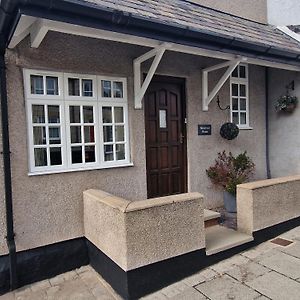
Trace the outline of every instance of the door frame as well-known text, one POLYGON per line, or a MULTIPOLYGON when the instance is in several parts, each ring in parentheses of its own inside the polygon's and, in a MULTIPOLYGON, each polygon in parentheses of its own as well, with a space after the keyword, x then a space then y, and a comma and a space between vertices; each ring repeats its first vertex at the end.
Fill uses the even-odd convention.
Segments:
MULTIPOLYGON (((154 75, 150 83, 160 83, 162 84, 167 83, 172 84, 176 84, 180 86, 181 96, 181 105, 182 133, 184 137, 183 142, 182 160, 183 162, 183 175, 184 193, 188 193, 188 170, 187 147, 187 117, 186 112, 187 114, 186 103, 187 103, 186 98, 186 78, 180 77, 176 77, 165 75, 154 75)), ((143 102, 144 100, 144 111, 145 133, 145 150, 147 152, 146 129, 146 117, 145 102, 146 100, 144 96, 143 102)), ((147 193, 147 198, 149 198, 148 187, 148 183, 147 160, 147 154, 145 151, 146 160, 146 171, 147 193)), ((146 77, 148 73, 144 73, 144 80, 146 77)))

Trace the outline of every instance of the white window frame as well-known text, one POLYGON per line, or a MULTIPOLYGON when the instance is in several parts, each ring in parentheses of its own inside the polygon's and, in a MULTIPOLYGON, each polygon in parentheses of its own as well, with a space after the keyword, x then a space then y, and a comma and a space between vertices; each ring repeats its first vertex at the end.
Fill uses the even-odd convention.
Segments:
POLYGON ((63 82, 64 82, 63 78, 63 74, 58 72, 44 71, 27 69, 23 71, 25 90, 25 94, 27 99, 39 99, 56 100, 63 99, 64 95, 63 90, 63 82), (43 76, 44 94, 32 94, 31 91, 31 75, 42 76, 43 76), (58 77, 58 95, 47 95, 46 92, 47 88, 46 87, 46 79, 47 75, 49 77, 58 77))
MULTIPOLYGON (((49 101, 45 99, 29 99, 26 106, 27 116, 27 123, 28 128, 27 132, 29 152, 29 168, 30 172, 36 171, 37 172, 42 172, 46 170, 56 171, 60 171, 65 169, 66 159, 66 150, 64 146, 65 134, 65 129, 62 123, 65 117, 64 114, 64 106, 61 101, 53 100, 52 99, 50 104, 49 101), (61 148, 62 161, 62 165, 49 166, 49 164, 46 166, 35 166, 35 162, 34 149, 37 148, 47 148, 47 156, 50 157, 48 152, 50 151, 51 145, 46 144, 42 146, 34 146, 33 128, 36 126, 46 127, 46 139, 49 140, 48 134, 48 130, 47 130, 49 126, 57 127, 59 126, 61 130, 61 141, 60 146, 56 146, 61 148), (32 120, 32 105, 41 105, 45 106, 54 105, 60 105, 60 123, 51 123, 47 122, 39 124, 39 123, 34 124, 32 120)), ((47 112, 45 109, 45 119, 47 112)), ((51 147, 56 147, 55 145, 51 147)))
MULTIPOLYGON (((28 153, 29 157, 29 175, 38 175, 89 170, 133 166, 131 162, 129 128, 127 90, 127 82, 126 78, 65 73, 43 71, 28 69, 23 69, 24 76, 25 96, 27 120, 28 153), (47 166, 35 167, 34 148, 40 148, 34 146, 33 135, 33 127, 35 126, 32 121, 32 104, 43 105, 60 105, 60 123, 56 124, 61 127, 61 139, 62 165, 58 166, 47 166), (94 124, 95 130, 95 162, 74 164, 71 163, 71 147, 69 105, 81 106, 94 106, 94 122, 86 125, 94 124), (124 119, 124 142, 119 143, 125 145, 125 159, 117 161, 104 161, 104 141, 102 115, 102 106, 123 107, 124 119), (35 95, 31 94, 31 88, 30 75, 54 76, 58 77, 59 91, 59 95, 35 95), (82 79, 93 79, 93 97, 69 96, 67 77, 82 79), (100 97, 101 93, 101 80, 115 81, 123 83, 123 98, 114 98, 100 97)), ((83 127, 81 129, 82 141, 82 145, 86 144, 83 139, 83 127)), ((55 122, 49 125, 55 127, 55 122)), ((49 134, 46 129, 47 139, 49 134)), ((80 79, 80 87, 83 83, 80 79)), ((83 123, 79 125, 77 126, 83 126, 83 123)), ((113 130, 113 136, 115 135, 113 130)))
POLYGON ((65 99, 72 100, 79 100, 90 101, 94 100, 97 101, 97 76, 93 75, 82 74, 70 73, 64 73, 64 83, 65 99), (68 79, 70 78, 79 79, 79 86, 80 94, 79 96, 75 96, 69 95, 69 90, 68 79), (83 96, 82 84, 82 80, 84 80, 84 79, 88 80, 92 80, 93 88, 92 93, 93 91, 93 97, 83 96))
POLYGON ((239 64, 237 68, 238 68, 238 77, 233 77, 232 73, 230 79, 230 119, 232 123, 233 121, 233 113, 238 113, 239 119, 239 124, 235 124, 240 128, 238 129, 252 129, 252 127, 250 127, 250 120, 249 99, 249 74, 248 65, 246 64, 239 64), (238 85, 238 91, 240 88, 240 84, 245 85, 246 93, 246 97, 242 96, 238 95, 239 96, 233 96, 232 87, 233 83, 238 85), (240 110, 240 100, 241 98, 246 99, 246 110, 240 110), (240 124, 240 113, 242 113, 245 112, 246 114, 246 124, 240 124), (239 72, 240 66, 246 67, 245 68, 245 73, 246 77, 245 78, 241 78, 239 72), (237 98, 238 100, 238 108, 237 110, 233 110, 233 98, 237 98))

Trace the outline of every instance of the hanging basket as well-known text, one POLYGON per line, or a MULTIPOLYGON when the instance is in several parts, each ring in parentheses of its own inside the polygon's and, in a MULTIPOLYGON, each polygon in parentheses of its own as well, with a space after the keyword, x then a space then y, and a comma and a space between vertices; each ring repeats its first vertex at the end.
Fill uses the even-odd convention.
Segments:
POLYGON ((239 129, 237 125, 233 123, 226 123, 224 124, 223 124, 220 130, 220 134, 224 139, 231 140, 235 139, 239 134, 239 129))

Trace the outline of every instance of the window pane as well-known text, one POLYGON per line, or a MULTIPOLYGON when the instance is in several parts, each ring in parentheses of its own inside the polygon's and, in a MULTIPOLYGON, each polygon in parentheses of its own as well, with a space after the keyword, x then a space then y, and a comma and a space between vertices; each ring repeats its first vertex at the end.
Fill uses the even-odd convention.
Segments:
POLYGON ((240 110, 246 110, 246 99, 242 98, 241 100, 240 98, 240 110))
POLYGON ((240 96, 242 97, 246 97, 246 85, 242 84, 240 86, 240 96))
POLYGON ((238 96, 238 84, 232 84, 232 96, 238 96))
POLYGON ((69 107, 70 117, 70 123, 79 123, 81 122, 80 115, 80 106, 71 106, 69 107))
POLYGON ((52 106, 54 105, 48 105, 48 123, 59 123, 60 121, 60 112, 59 107, 58 105, 52 106))
POLYGON ((84 129, 84 142, 87 143, 91 143, 95 142, 94 130, 94 126, 85 126, 84 129))
POLYGON ((84 124, 85 123, 92 123, 94 122, 93 113, 93 106, 83 106, 84 124))
POLYGON ((125 141, 124 136, 124 126, 115 126, 115 138, 116 142, 118 142, 125 141))
POLYGON ((71 126, 71 143, 80 143, 82 142, 81 137, 81 127, 79 126, 71 126))
POLYGON ((34 149, 35 166, 37 167, 42 166, 47 166, 47 153, 46 148, 38 148, 34 149))
POLYGON ((123 83, 121 82, 114 82, 113 84, 114 94, 114 98, 123 98, 123 83))
POLYGON ((125 158, 125 145, 123 144, 117 144, 116 147, 116 159, 119 160, 124 160, 125 158))
POLYGON ((45 117, 44 106, 42 105, 32 105, 32 122, 35 123, 45 123, 45 117))
POLYGON ((124 123, 123 108, 124 107, 114 107, 114 115, 115 119, 114 122, 117 123, 124 123))
POLYGON ((241 125, 245 125, 246 123, 246 113, 242 112, 244 113, 240 113, 240 123, 241 125))
POLYGON ((103 123, 112 123, 112 108, 110 107, 103 107, 102 109, 103 119, 103 123))
POLYGON ((52 144, 59 144, 61 143, 60 132, 60 127, 49 127, 49 143, 52 144))
POLYGON ((232 77, 238 77, 238 67, 236 67, 234 71, 232 73, 232 77))
POLYGON ((30 76, 31 82, 31 94, 36 94, 43 95, 44 93, 44 89, 43 76, 32 75, 30 76))
POLYGON ((111 83, 112 82, 103 80, 101 81, 102 91, 102 97, 111 97, 111 83))
POLYGON ((80 80, 77 78, 68 78, 68 82, 69 94, 71 96, 80 96, 80 80))
POLYGON ((246 67, 244 66, 240 66, 240 72, 239 77, 242 78, 246 78, 246 67))
POLYGON ((239 124, 239 117, 237 112, 234 112, 233 115, 233 123, 238 124, 239 124))
POLYGON ((62 163, 61 148, 59 147, 52 147, 54 148, 50 148, 50 165, 62 165, 62 163))
POLYGON ((71 147, 71 154, 72 160, 72 164, 82 163, 82 148, 81 146, 77 146, 75 147, 71 147))
POLYGON ((238 98, 233 98, 232 101, 232 110, 238 110, 238 98))
POLYGON ((93 146, 86 146, 85 149, 85 162, 87 163, 91 162, 95 162, 95 147, 93 146))
POLYGON ((47 76, 46 79, 46 83, 47 95, 57 95, 59 94, 58 87, 58 79, 57 77, 47 76))
POLYGON ((112 161, 114 160, 113 153, 113 145, 105 145, 104 148, 104 155, 105 161, 112 161))
POLYGON ((83 96, 88 97, 92 97, 93 95, 93 81, 89 79, 83 79, 82 82, 82 86, 83 96))
POLYGON ((42 145, 46 144, 46 132, 45 127, 33 127, 33 135, 34 145, 42 145))
POLYGON ((104 126, 103 129, 104 138, 104 142, 112 142, 113 140, 112 126, 104 126))

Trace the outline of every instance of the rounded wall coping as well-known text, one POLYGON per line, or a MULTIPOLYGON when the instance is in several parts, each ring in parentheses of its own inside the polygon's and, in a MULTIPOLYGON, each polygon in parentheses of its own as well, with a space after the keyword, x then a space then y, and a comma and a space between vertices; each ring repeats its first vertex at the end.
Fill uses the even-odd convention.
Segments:
POLYGON ((295 176, 290 176, 277 178, 264 180, 257 181, 241 184, 237 186, 238 189, 242 189, 253 190, 267 187, 275 185, 288 183, 298 181, 300 181, 300 175, 293 175, 295 176))
POLYGON ((203 195, 199 193, 188 193, 168 196, 137 201, 131 201, 118 197, 112 195, 103 191, 94 189, 91 189, 83 192, 84 197, 89 197, 95 200, 113 208, 117 209, 122 212, 125 213, 147 209, 171 204, 196 200, 204 199, 203 195))

